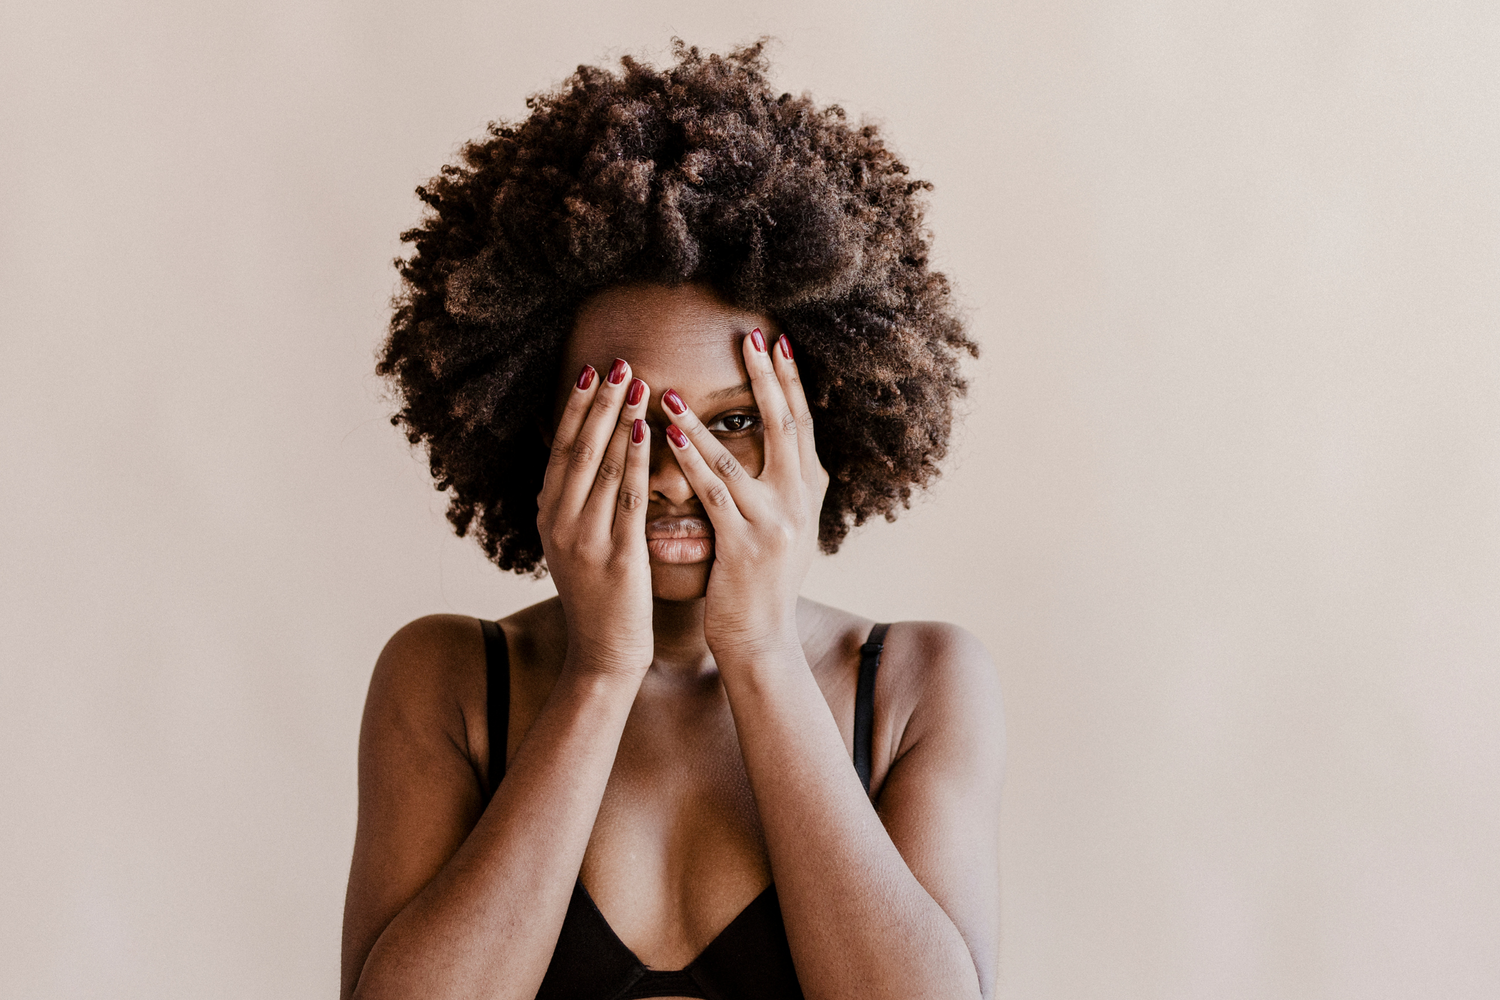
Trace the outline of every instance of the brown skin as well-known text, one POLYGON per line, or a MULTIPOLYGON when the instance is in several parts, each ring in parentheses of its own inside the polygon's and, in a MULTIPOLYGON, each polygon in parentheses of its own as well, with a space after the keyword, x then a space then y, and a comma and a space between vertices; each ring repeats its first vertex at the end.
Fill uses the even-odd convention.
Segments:
POLYGON ((569 346, 539 524, 559 596, 504 619, 513 667, 507 776, 485 808, 488 753, 483 642, 475 619, 437 615, 408 624, 389 642, 375 669, 360 739, 360 817, 346 905, 342 997, 533 997, 548 964, 576 876, 580 877, 617 934, 650 968, 682 968, 774 878, 799 979, 808 998, 987 997, 993 993, 998 941, 998 811, 1003 725, 994 668, 977 640, 951 625, 909 622, 891 627, 877 683, 873 806, 850 765, 857 652, 872 622, 797 596, 817 541, 818 512, 826 485, 794 362, 780 350, 771 318, 736 309, 698 286, 632 286, 601 293, 580 311, 569 346), (652 557, 647 526, 662 517, 708 517, 713 525, 712 559, 677 564, 652 557), (602 377, 618 357, 634 365, 615 386, 602 377), (583 391, 571 379, 585 363, 601 374, 583 391), (637 405, 626 403, 633 376, 647 384, 637 405), (687 404, 681 415, 663 405, 669 387, 687 404), (650 427, 640 444, 630 442, 637 417, 650 427), (668 422, 685 432, 684 448, 669 442, 668 422))

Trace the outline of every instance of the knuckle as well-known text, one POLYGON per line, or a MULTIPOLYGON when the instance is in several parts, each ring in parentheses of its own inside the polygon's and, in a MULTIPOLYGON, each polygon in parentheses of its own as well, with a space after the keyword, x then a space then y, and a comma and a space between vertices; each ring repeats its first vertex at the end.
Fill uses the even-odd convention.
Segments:
POLYGON ((711 506, 718 508, 726 507, 732 501, 728 489, 721 484, 716 483, 708 488, 703 498, 705 502, 711 506))
POLYGON ((714 460, 713 467, 715 472, 722 478, 728 481, 736 481, 742 473, 742 468, 733 456, 726 451, 714 460))
POLYGON ((629 488, 621 488, 618 497, 618 507, 625 512, 633 512, 642 506, 644 498, 639 492, 629 488))
POLYGON ((606 456, 601 462, 597 474, 597 479, 607 482, 611 482, 623 476, 623 464, 616 459, 606 456))
POLYGON ((595 455, 595 450, 589 442, 581 438, 574 442, 569 451, 569 460, 576 467, 583 467, 589 465, 595 455))
POLYGON ((786 412, 782 417, 780 423, 783 433, 788 436, 796 436, 799 431, 799 421, 795 415, 790 412, 786 412))
POLYGON ((591 536, 587 535, 583 532, 578 532, 571 541, 570 550, 575 561, 588 565, 597 565, 602 562, 599 547, 591 536))

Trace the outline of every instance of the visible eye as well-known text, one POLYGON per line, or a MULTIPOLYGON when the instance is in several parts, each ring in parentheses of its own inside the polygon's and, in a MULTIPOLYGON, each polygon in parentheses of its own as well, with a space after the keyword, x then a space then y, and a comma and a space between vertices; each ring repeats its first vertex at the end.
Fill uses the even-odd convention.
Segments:
POLYGON ((759 426, 760 420, 758 416, 748 413, 731 413, 722 415, 706 425, 708 430, 717 434, 729 434, 734 435, 746 433, 759 426))

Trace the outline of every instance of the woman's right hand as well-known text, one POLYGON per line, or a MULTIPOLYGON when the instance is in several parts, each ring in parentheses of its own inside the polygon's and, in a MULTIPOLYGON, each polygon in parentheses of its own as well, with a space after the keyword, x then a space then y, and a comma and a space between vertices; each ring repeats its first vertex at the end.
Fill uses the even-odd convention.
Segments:
POLYGON ((554 436, 542 490, 538 497, 538 525, 549 571, 554 578, 566 618, 568 634, 567 664, 575 668, 643 677, 653 658, 651 578, 645 534, 645 522, 649 485, 650 429, 644 419, 651 392, 643 381, 631 378, 629 364, 616 358, 607 376, 601 379, 590 365, 585 367, 575 383, 554 436))
POLYGON ((621 360, 602 381, 591 367, 568 394, 538 502, 541 540, 566 615, 567 651, 562 675, 529 726, 486 805, 466 745, 465 715, 453 698, 485 663, 474 621, 425 620, 402 629, 380 655, 361 731, 359 820, 346 907, 343 995, 354 1000, 485 997, 533 998, 549 966, 639 684, 650 666, 653 651, 651 580, 644 526, 649 488, 649 431, 643 419, 649 393, 621 360))

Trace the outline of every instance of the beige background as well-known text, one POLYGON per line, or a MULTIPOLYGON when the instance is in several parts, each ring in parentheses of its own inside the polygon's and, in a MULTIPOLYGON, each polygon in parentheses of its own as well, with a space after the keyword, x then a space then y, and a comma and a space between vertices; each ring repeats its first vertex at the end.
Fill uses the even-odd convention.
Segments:
POLYGON ((522 115, 524 94, 620 50, 662 52, 673 32, 711 48, 775 32, 778 83, 878 117, 919 174, 933 180, 937 257, 958 283, 983 347, 962 441, 938 490, 895 526, 873 525, 811 575, 808 593, 880 618, 944 617, 978 632, 997 658, 1009 701, 1002 995, 1007 998, 1480 998, 1500 990, 1500 122, 1500 8, 1487 1, 844 3, 344 3, 238 3, 7 3, 0 17, 0 457, 3 461, 0 717, 0 997, 334 997, 341 899, 354 822, 356 729, 371 662, 392 629, 427 611, 501 614, 550 594, 549 585, 503 577, 446 532, 441 501, 392 427, 370 370, 392 286, 397 233, 418 216, 411 190, 493 117, 522 115))

